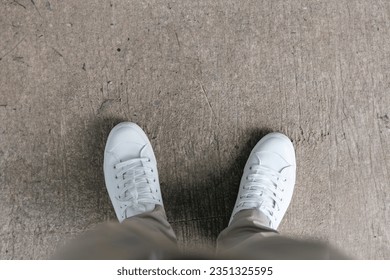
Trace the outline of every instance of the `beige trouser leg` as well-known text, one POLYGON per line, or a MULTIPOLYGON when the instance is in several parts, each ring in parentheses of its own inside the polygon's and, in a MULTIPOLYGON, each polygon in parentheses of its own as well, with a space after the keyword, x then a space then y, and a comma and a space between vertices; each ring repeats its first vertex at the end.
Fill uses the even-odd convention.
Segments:
POLYGON ((247 210, 243 210, 237 213, 229 226, 221 232, 217 240, 217 258, 244 259, 344 259, 348 258, 327 244, 313 241, 301 241, 279 236, 276 231, 267 227, 269 220, 263 213, 256 209, 251 209, 247 210))
MULTIPOLYGON (((87 233, 56 254, 55 259, 150 259, 215 258, 215 256, 197 253, 190 255, 179 254, 176 244, 176 237, 166 217, 164 209, 158 205, 153 211, 132 217, 120 224, 111 222, 100 226, 96 229, 87 233)), ((336 250, 324 243, 305 241, 299 241, 288 238, 280 237, 277 232, 267 227, 268 223, 267 217, 258 210, 244 210, 237 213, 229 227, 222 231, 217 240, 217 258, 240 259, 342 259, 347 258, 336 250)))
POLYGON ((243 247, 246 247, 261 240, 265 237, 277 236, 278 235, 277 231, 271 229, 265 225, 269 225, 269 219, 261 212, 255 209, 250 209, 246 210, 243 210, 237 213, 228 227, 221 232, 217 240, 217 255, 234 254, 240 252, 243 247))
POLYGON ((157 205, 153 211, 134 216, 127 219, 122 224, 111 222, 100 226, 96 229, 85 234, 80 238, 73 242, 58 253, 54 258, 59 259, 156 259, 173 258, 177 255, 176 236, 167 220, 164 208, 157 205))

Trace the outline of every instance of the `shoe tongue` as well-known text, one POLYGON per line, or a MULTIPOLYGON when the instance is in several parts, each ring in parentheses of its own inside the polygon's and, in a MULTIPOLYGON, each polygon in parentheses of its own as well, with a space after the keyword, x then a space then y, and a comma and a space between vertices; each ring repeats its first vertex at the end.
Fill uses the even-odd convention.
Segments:
POLYGON ((135 215, 141 214, 143 213, 152 211, 155 207, 155 204, 150 204, 151 203, 147 204, 138 204, 137 207, 128 207, 126 210, 126 217, 131 217, 135 215))
MULTIPOLYGON (((129 217, 146 212, 152 211, 154 209, 155 205, 156 204, 146 203, 138 203, 131 206, 126 209, 126 216, 129 217)), ((132 191, 134 191, 138 192, 141 189, 145 188, 149 188, 148 183, 146 182, 138 182, 136 185, 136 189, 132 191)), ((138 199, 134 199, 134 203, 136 203, 138 199)), ((129 182, 125 185, 129 184, 133 184, 130 182, 129 182)), ((125 195, 130 195, 130 193, 128 193, 125 195)), ((126 192, 131 192, 131 190, 130 190, 126 192)))
POLYGON ((285 160, 278 154, 273 152, 262 151, 255 153, 256 157, 256 164, 269 168, 278 172, 281 172, 285 167, 289 166, 289 163, 285 160))

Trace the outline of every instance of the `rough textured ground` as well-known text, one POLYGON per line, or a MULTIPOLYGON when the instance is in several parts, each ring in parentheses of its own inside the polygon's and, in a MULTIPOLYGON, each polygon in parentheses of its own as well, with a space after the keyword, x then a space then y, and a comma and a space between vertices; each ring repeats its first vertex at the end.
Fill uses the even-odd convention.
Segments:
POLYGON ((104 185, 102 170, 102 154, 108 132, 120 120, 137 122, 150 136, 159 164, 160 179, 168 217, 184 250, 196 247, 213 248, 217 235, 227 224, 235 200, 242 169, 253 145, 268 131, 282 131, 292 138, 296 149, 298 168, 296 189, 290 208, 280 228, 282 234, 328 240, 356 258, 373 259, 390 259, 390 197, 389 193, 390 147, 390 3, 386 1, 356 1, 338 0, 316 1, 151 1, 3 0, 0 7, 0 259, 34 259, 49 258, 58 243, 115 217, 104 185))

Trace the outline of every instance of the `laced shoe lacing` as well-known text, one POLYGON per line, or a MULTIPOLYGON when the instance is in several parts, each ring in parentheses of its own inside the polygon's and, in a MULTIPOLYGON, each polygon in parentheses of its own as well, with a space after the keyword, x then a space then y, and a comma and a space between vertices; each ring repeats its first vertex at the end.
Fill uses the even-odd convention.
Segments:
POLYGON ((239 201, 236 206, 238 208, 258 208, 270 219, 271 223, 275 223, 278 218, 277 214, 281 209, 281 204, 283 200, 283 193, 285 190, 285 185, 287 178, 283 177, 281 173, 267 167, 260 165, 253 165, 249 167, 250 172, 245 179, 242 192, 239 197, 239 201))
POLYGON ((113 166, 117 171, 115 178, 117 182, 117 193, 115 198, 119 203, 120 207, 120 211, 122 218, 127 218, 126 213, 127 209, 131 209, 141 212, 145 212, 147 204, 160 204, 162 203, 158 195, 158 188, 153 167, 150 163, 150 159, 146 157, 141 157, 117 163, 113 166))

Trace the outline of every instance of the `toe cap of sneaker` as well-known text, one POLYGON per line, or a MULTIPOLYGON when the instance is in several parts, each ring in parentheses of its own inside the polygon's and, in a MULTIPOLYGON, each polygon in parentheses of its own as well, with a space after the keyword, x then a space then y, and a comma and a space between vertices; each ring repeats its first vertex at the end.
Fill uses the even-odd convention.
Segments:
POLYGON ((290 139, 285 135, 281 133, 275 132, 267 135, 260 140, 257 146, 254 150, 257 153, 273 153, 278 155, 285 161, 290 165, 296 165, 295 152, 294 147, 290 139))
POLYGON ((116 161, 122 160, 123 161, 128 160, 134 158, 145 157, 149 157, 155 163, 155 157, 148 138, 142 129, 137 125, 133 123, 129 122, 124 122, 115 126, 111 131, 108 137, 105 150, 105 160, 112 161, 108 159, 116 161), (149 146, 145 148, 145 146, 149 146))
POLYGON ((128 122, 124 122, 115 126, 111 131, 108 137, 106 145, 106 151, 109 152, 113 151, 117 146, 122 144, 126 142, 130 142, 137 146, 144 146, 148 141, 146 137, 140 128, 136 124, 128 122))

